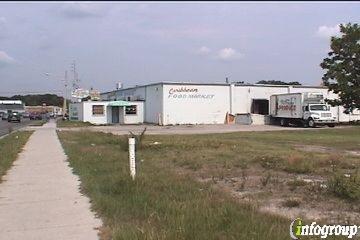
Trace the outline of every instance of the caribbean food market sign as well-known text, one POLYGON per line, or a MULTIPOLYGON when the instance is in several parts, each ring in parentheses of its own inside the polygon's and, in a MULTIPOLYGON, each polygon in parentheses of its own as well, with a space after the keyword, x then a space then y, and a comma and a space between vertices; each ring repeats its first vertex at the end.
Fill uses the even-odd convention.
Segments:
POLYGON ((209 100, 214 99, 215 95, 215 94, 204 93, 197 88, 179 87, 177 88, 170 88, 168 94, 168 98, 175 99, 202 99, 209 100))

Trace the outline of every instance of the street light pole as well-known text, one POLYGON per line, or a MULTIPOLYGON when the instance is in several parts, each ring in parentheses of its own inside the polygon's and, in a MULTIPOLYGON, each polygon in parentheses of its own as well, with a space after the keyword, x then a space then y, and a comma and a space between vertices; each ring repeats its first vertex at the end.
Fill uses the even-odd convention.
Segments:
POLYGON ((67 71, 65 71, 64 84, 64 89, 63 104, 63 116, 66 117, 67 111, 67 71))
MULTIPOLYGON (((65 75, 63 80, 60 76, 56 76, 56 78, 61 78, 60 80, 64 82, 64 86, 63 99, 63 109, 62 107, 63 116, 66 116, 67 112, 67 90, 68 84, 67 75, 67 71, 65 71, 65 75)), ((53 75, 47 72, 47 73, 44 74, 48 77, 51 76, 53 76, 53 75)))

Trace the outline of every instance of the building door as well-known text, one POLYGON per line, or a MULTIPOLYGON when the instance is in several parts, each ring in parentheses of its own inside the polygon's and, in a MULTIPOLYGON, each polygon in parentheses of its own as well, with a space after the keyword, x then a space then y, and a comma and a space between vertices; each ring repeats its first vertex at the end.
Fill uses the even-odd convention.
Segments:
POLYGON ((119 123, 119 107, 112 107, 112 123, 119 123))
POLYGON ((269 101, 266 99, 253 99, 251 107, 251 113, 255 114, 268 115, 269 113, 269 101))

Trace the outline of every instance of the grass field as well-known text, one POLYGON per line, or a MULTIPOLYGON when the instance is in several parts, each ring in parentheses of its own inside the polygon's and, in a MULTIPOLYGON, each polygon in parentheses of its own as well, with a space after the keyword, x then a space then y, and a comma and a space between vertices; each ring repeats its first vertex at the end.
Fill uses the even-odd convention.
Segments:
POLYGON ((13 161, 16 160, 18 154, 22 149, 25 144, 32 133, 32 131, 19 131, 21 132, 16 132, 9 135, 1 139, 0 140, 0 181, 1 183, 1 178, 12 165, 13 161))
POLYGON ((71 121, 59 119, 55 122, 57 122, 57 127, 60 128, 66 128, 81 127, 85 127, 92 126, 94 125, 89 122, 73 121, 71 121))
POLYGON ((42 126, 48 121, 44 120, 33 120, 35 121, 31 121, 31 123, 27 126, 42 126))
MULTIPOLYGON (((125 136, 115 136, 111 134, 84 132, 59 132, 60 138, 76 174, 81 178, 83 191, 91 198, 93 207, 104 220, 103 238, 107 240, 110 235, 115 239, 289 239, 288 229, 291 218, 286 213, 311 205, 310 213, 325 213, 334 206, 345 215, 349 211, 357 220, 359 215, 360 183, 357 171, 360 165, 360 157, 352 154, 360 149, 360 127, 314 131, 248 132, 222 134, 161 136, 147 135, 137 151, 138 175, 135 183, 129 178, 128 167, 127 140, 125 136), (260 209, 281 198, 274 213, 280 212, 281 218, 260 209), (321 146, 328 151, 299 150, 305 146, 321 146), (304 177, 313 178, 320 181, 306 182, 304 177), (344 173, 351 175, 350 179, 342 177, 344 173), (320 188, 321 184, 326 184, 326 190, 320 188)), ((327 220, 326 215, 321 220, 327 220)))

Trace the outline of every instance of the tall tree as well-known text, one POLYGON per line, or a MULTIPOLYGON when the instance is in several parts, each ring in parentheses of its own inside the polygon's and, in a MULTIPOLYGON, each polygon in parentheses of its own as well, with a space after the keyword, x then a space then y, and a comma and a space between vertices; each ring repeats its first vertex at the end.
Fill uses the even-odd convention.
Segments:
POLYGON ((356 108, 360 109, 360 25, 348 23, 347 25, 341 24, 340 27, 341 36, 331 38, 331 50, 328 54, 328 57, 324 59, 320 65, 326 72, 322 78, 324 85, 328 87, 328 89, 339 95, 339 99, 326 101, 333 106, 343 106, 346 112, 351 112, 356 108))

